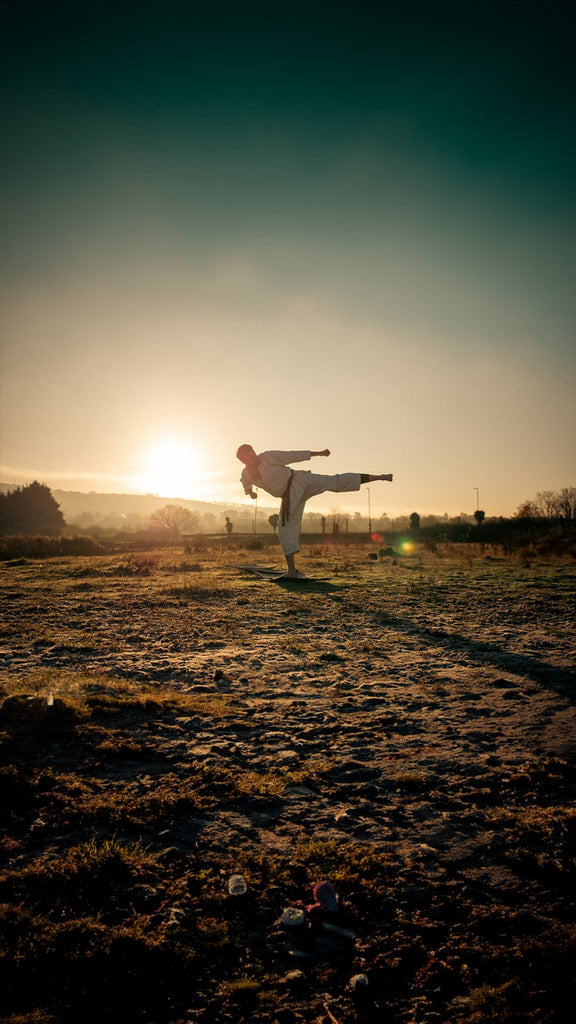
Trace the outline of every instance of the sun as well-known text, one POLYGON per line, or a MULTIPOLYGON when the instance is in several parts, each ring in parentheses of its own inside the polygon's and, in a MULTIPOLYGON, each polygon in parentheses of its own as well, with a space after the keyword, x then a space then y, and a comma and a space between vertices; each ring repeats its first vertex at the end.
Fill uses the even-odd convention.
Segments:
POLYGON ((191 446, 181 441, 171 439, 158 442, 147 451, 143 459, 143 471, 139 479, 140 487, 148 493, 170 498, 187 498, 194 494, 200 460, 198 454, 191 446))

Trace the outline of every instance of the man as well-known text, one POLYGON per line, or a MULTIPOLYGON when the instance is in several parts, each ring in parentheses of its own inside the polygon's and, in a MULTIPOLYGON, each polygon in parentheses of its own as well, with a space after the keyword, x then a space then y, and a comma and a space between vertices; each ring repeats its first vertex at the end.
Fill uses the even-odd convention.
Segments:
POLYGON ((299 550, 299 537, 305 502, 312 496, 329 491, 336 492, 357 491, 362 484, 380 480, 392 482, 392 474, 375 475, 352 473, 325 475, 287 468, 293 463, 307 461, 312 457, 327 457, 331 452, 327 449, 320 451, 267 451, 257 455, 251 445, 243 444, 238 449, 236 456, 245 466, 240 478, 246 494, 256 500, 255 487, 261 487, 271 495, 282 499, 278 529, 280 541, 288 567, 284 578, 303 578, 303 574, 295 568, 294 557, 299 550))

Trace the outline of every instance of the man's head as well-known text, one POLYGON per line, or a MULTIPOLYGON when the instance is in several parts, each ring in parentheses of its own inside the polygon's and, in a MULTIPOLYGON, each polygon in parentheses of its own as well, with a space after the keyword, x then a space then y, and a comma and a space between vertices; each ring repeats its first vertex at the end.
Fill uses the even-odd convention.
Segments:
POLYGON ((249 444, 244 444, 239 447, 237 451, 236 456, 240 461, 246 465, 250 462, 256 461, 257 456, 254 450, 249 444))

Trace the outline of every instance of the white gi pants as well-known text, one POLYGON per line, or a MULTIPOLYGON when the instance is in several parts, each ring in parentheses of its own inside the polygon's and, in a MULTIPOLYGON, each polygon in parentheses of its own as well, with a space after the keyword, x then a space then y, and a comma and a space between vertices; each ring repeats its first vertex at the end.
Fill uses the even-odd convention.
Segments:
POLYGON ((300 550, 299 539, 303 514, 306 501, 311 497, 328 491, 335 492, 346 492, 359 490, 361 485, 361 477, 359 473, 349 473, 330 475, 315 474, 309 471, 294 471, 289 492, 289 517, 283 526, 281 516, 278 528, 280 542, 285 555, 294 554, 300 550))

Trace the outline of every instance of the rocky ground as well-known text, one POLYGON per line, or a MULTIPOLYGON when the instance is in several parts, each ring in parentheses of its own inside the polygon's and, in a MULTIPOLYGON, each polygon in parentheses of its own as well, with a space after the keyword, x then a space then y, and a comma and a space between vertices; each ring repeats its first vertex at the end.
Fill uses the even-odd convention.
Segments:
POLYGON ((0 901, 3 906, 2 969, 10 1024, 101 1019, 148 1022, 350 1022, 567 1023, 575 939, 575 595, 576 565, 568 560, 520 562, 492 553, 453 548, 374 560, 369 548, 307 549, 300 560, 311 581, 274 584, 250 575, 246 566, 274 562, 274 553, 229 546, 86 558, 16 559, 2 565, 4 625, 0 643, 0 737, 3 749, 0 901), (314 884, 328 880, 339 900, 332 909, 314 904, 314 884), (232 896, 227 887, 232 874, 242 874, 247 891, 232 896), (304 913, 302 924, 281 919, 288 906, 304 913))

